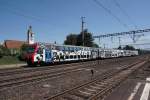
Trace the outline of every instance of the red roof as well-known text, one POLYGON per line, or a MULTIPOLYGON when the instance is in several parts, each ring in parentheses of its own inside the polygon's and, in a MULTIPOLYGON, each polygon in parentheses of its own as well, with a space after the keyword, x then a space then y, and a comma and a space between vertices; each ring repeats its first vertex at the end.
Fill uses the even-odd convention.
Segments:
POLYGON ((16 49, 21 48, 22 45, 28 43, 24 41, 12 40, 5 40, 4 42, 4 46, 9 49, 16 49))

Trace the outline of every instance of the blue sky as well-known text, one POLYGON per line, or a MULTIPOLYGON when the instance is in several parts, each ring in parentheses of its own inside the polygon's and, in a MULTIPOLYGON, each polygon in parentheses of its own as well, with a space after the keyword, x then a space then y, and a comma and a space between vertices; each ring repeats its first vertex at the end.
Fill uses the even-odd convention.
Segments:
MULTIPOLYGON (((150 0, 116 0, 120 5, 123 10, 127 13, 130 18, 130 21, 128 18, 115 4, 114 0, 97 0, 99 1, 116 16, 118 17, 121 22, 121 25, 118 21, 101 7, 94 2, 94 0, 0 0, 0 40, 1 42, 6 39, 26 40, 26 33, 29 25, 31 25, 35 34, 35 40, 42 42, 49 42, 53 43, 55 41, 61 45, 65 39, 66 35, 70 33, 79 33, 81 30, 81 16, 85 16, 85 28, 88 28, 89 32, 91 32, 95 35, 118 32, 134 30, 135 29, 141 29, 150 28, 150 14, 149 12, 150 8, 149 3, 150 5, 150 0), (126 24, 128 27, 124 27, 122 24, 126 24), (137 28, 134 27, 136 24, 137 28)), ((102 39, 101 42, 102 47, 104 43, 108 47, 114 47, 118 46, 118 37, 114 37, 112 42, 110 38, 102 39)), ((149 33, 145 33, 145 36, 142 36, 137 43, 142 43, 150 41, 150 37, 149 33)), ((129 36, 121 37, 121 44, 125 44, 133 42, 129 36)))

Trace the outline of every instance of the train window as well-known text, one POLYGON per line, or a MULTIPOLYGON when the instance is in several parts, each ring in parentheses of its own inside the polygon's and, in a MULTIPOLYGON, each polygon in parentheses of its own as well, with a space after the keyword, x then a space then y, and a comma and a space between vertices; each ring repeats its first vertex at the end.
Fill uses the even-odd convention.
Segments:
POLYGON ((74 55, 74 59, 78 58, 76 57, 78 56, 74 55))
POLYGON ((64 51, 68 51, 68 48, 66 47, 64 47, 64 51))
POLYGON ((65 51, 65 47, 61 47, 63 48, 63 51, 65 51))
POLYGON ((59 50, 59 47, 57 45, 55 49, 58 50, 59 50))
POLYGON ((66 59, 69 59, 69 56, 65 56, 66 59))
POLYGON ((92 58, 92 55, 88 56, 91 58, 92 58))
POLYGON ((86 55, 84 55, 84 58, 86 58, 86 55))
POLYGON ((89 55, 87 55, 87 58, 89 58, 89 55))
POLYGON ((74 52, 74 47, 71 47, 70 50, 72 52, 74 52))
POLYGON ((80 59, 80 55, 78 55, 79 60, 80 59))
POLYGON ((84 55, 81 55, 81 58, 84 58, 84 55))
POLYGON ((70 55, 70 59, 73 59, 73 55, 70 55))
POLYGON ((69 46, 67 50, 70 51, 70 50, 69 46))

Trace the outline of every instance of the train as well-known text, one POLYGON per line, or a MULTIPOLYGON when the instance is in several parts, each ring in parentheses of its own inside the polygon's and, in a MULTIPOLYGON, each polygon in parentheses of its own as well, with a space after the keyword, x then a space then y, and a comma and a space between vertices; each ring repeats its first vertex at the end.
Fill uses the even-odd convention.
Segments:
POLYGON ((64 62, 77 61, 83 61, 87 60, 102 59, 113 58, 129 56, 134 56, 138 55, 138 51, 136 50, 127 50, 111 49, 107 49, 91 47, 76 46, 70 45, 61 45, 49 43, 45 43, 37 42, 38 43, 31 44, 27 44, 25 45, 25 49, 23 50, 25 58, 26 63, 27 61, 28 66, 38 65, 49 64, 64 62))

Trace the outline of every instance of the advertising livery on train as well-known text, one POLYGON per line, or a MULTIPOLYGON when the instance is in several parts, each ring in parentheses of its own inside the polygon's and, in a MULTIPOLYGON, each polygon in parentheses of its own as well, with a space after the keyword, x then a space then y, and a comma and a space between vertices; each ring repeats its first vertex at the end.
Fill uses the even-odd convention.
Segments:
POLYGON ((138 55, 138 51, 134 50, 127 50, 109 49, 96 48, 90 47, 77 46, 65 45, 50 44, 46 43, 35 43, 33 44, 26 44, 25 46, 24 53, 25 59, 26 61, 29 66, 34 65, 50 64, 53 63, 75 61, 81 61, 86 60, 99 59, 110 58, 119 57, 130 56, 134 56, 138 55))

